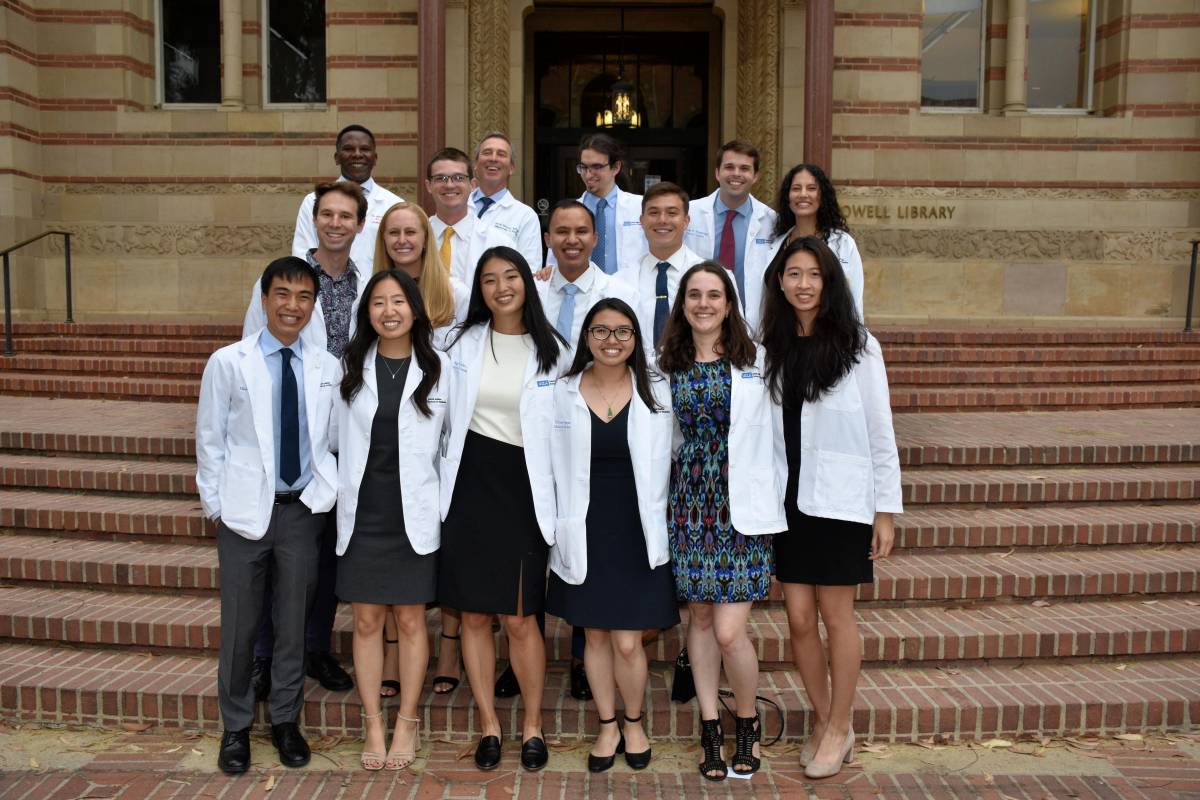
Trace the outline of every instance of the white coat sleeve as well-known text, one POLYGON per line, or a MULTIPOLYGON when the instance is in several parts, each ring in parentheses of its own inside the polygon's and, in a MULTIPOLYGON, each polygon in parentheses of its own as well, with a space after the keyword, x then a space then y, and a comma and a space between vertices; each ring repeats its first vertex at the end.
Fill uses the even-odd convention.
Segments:
POLYGON ((225 463, 226 440, 232 388, 234 383, 231 375, 227 374, 228 368, 218 354, 214 354, 208 361, 202 377, 196 420, 196 456, 197 468, 196 483, 205 516, 214 520, 221 516, 219 486, 225 463))
POLYGON ((520 226, 518 237, 517 249, 525 258, 531 270, 536 273, 543 267, 543 252, 541 227, 538 215, 531 208, 520 226))
POLYGON ((313 215, 313 195, 309 194, 302 200, 297 216, 292 247, 292 255, 299 258, 304 258, 309 250, 317 247, 318 243, 313 215))
POLYGON ((863 295, 865 276, 861 256, 854 240, 848 233, 842 232, 843 242, 840 255, 845 256, 842 260, 844 269, 853 298, 856 310, 860 321, 865 320, 863 295))
POLYGON ((249 304, 244 318, 242 334, 242 339, 266 327, 266 319, 261 298, 261 286, 260 281, 255 281, 251 288, 249 304))
POLYGON ((880 346, 873 337, 869 337, 867 345, 854 372, 858 383, 867 426, 868 439, 873 469, 875 493, 875 511, 880 512, 903 513, 901 481, 901 473, 893 426, 889 391, 885 366, 880 346))
POLYGON ((339 450, 339 440, 340 416, 348 407, 342 396, 341 389, 341 384, 343 376, 343 366, 339 360, 338 368, 334 373, 332 392, 332 400, 329 411, 327 440, 330 452, 337 454, 339 450))

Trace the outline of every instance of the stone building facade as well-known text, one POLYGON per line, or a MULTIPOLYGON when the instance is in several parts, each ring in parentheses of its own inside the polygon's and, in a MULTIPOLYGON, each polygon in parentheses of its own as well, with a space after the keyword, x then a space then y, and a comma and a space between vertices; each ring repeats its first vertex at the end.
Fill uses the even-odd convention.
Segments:
MULTIPOLYGON (((0 247, 50 228, 72 231, 76 318, 237 319, 250 283, 268 259, 288 251, 298 202, 315 181, 334 177, 333 132, 354 121, 374 130, 380 151, 376 179, 406 198, 419 197, 424 156, 446 143, 468 149, 486 129, 507 129, 521 155, 514 188, 533 203, 545 165, 535 43, 582 33, 584 22, 620 36, 621 59, 636 37, 657 34, 670 52, 677 24, 712 43, 702 113, 691 116, 702 147, 736 136, 754 140, 765 156, 758 195, 770 201, 787 167, 808 158, 828 165, 864 257, 868 321, 1175 326, 1184 314, 1189 241, 1200 235, 1200 5, 1196 0, 1082 0, 1084 49, 1077 107, 1040 109, 1037 37, 1012 37, 1058 0, 989 0, 977 3, 979 76, 973 107, 932 105, 925 95, 931 52, 970 21, 971 2, 952 0, 722 0, 652 4, 543 0, 327 0, 324 4, 324 99, 319 102, 264 102, 273 27, 263 22, 274 0, 219 0, 219 95, 194 105, 165 101, 162 17, 169 0, 0 0, 0 247), (931 8, 947 14, 943 29, 930 24, 931 8)), ((61 246, 51 241, 14 254, 12 284, 17 317, 60 318, 64 305, 61 246)), ((711 191, 712 176, 692 176, 711 191)))

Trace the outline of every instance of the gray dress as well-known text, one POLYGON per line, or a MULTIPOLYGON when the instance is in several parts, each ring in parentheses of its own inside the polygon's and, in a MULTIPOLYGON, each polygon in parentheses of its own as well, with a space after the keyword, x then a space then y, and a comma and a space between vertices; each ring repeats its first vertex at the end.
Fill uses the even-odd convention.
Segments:
POLYGON ((372 423, 370 447, 361 484, 353 534, 346 551, 338 560, 337 595, 342 601, 394 605, 424 604, 436 598, 437 554, 419 555, 413 550, 405 529, 398 464, 400 446, 397 420, 410 359, 387 359, 377 355, 375 370, 379 403, 372 423))

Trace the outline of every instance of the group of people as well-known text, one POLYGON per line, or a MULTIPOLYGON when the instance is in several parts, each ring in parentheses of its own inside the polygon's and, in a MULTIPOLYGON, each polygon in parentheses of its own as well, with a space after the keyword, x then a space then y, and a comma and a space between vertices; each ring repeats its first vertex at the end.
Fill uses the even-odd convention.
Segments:
POLYGON ((255 701, 265 699, 281 763, 301 767, 310 753, 298 724, 306 672, 334 692, 358 685, 364 729, 363 769, 404 769, 420 752, 420 704, 430 652, 426 608, 439 606, 441 634, 432 691, 450 693, 460 682, 459 653, 481 731, 474 762, 485 771, 499 766, 504 738, 493 697, 520 693, 523 710, 520 761, 538 771, 550 757, 542 731, 546 612, 573 625, 572 694, 594 700, 600 720, 587 768, 604 772, 620 754, 634 770, 652 761, 644 709, 648 666, 643 641, 687 617, 686 643, 701 716, 700 773, 712 781, 759 770, 758 664, 748 625, 752 603, 769 598, 773 576, 782 586, 795 662, 812 706, 814 726, 799 758, 811 778, 833 775, 852 751, 851 710, 862 652, 853 611, 854 590, 893 549, 893 514, 901 512, 900 474, 881 347, 862 325, 862 263, 822 168, 804 163, 786 172, 773 209, 751 196, 761 166, 754 146, 734 139, 716 153, 716 192, 694 201, 675 183, 655 183, 640 196, 618 187, 624 153, 615 138, 597 133, 580 143, 578 171, 587 190, 552 206, 544 236, 537 214, 507 190, 515 165, 512 143, 502 132, 485 135, 472 157, 452 147, 437 152, 426 167, 434 217, 373 183, 374 136, 359 125, 339 132, 335 154, 341 180, 320 185, 301 203, 292 255, 270 262, 252 291, 242 340, 215 352, 204 371, 197 417, 197 482, 205 514, 217 522, 222 624, 218 690, 224 729, 217 764, 230 774, 248 769, 255 701), (353 680, 329 653, 337 600, 353 605, 353 680), (730 748, 717 711, 722 669, 734 692, 735 730, 730 748), (497 682, 494 625, 507 637, 509 672, 497 682), (381 696, 400 700, 389 748, 381 696))

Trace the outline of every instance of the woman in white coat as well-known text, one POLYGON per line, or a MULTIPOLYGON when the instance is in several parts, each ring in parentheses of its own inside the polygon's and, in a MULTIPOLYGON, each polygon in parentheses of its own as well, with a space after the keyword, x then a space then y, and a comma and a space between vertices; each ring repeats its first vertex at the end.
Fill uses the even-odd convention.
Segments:
POLYGON ((475 271, 467 316, 450 338, 450 425, 440 469, 443 531, 438 580, 438 602, 461 611, 463 656, 482 735, 474 757, 479 769, 494 769, 500 764, 502 731, 493 703, 495 652, 491 615, 500 615, 524 705, 521 763, 529 770, 541 770, 549 758, 541 727, 541 704, 545 673, 545 646, 534 615, 543 610, 548 551, 554 540, 555 498, 550 473, 549 440, 555 378, 565 343, 545 317, 527 262, 517 250, 503 246, 485 250, 475 271))
POLYGON ((585 315, 572 366, 555 387, 551 459, 557 503, 556 540, 550 555, 551 574, 547 594, 547 611, 586 631, 584 663, 602 727, 588 759, 589 772, 601 772, 611 768, 618 752, 634 770, 646 768, 652 752, 642 721, 648 668, 642 633, 675 626, 679 620, 669 559, 666 517, 673 426, 667 382, 648 370, 644 344, 634 310, 617 298, 599 300, 585 315), (621 692, 625 723, 623 732, 616 725, 615 688, 621 692))
POLYGON ((900 475, 885 368, 879 344, 862 326, 854 308, 848 284, 837 257, 820 237, 807 235, 787 245, 774 270, 765 277, 764 343, 767 354, 766 377, 774 398, 782 405, 787 476, 786 505, 788 531, 775 537, 776 578, 783 584, 794 658, 814 713, 813 733, 799 757, 810 778, 830 777, 851 757, 854 741, 850 717, 860 665, 861 643, 852 606, 858 584, 873 582, 873 562, 888 558, 894 541, 893 514, 902 512, 900 475), (828 650, 824 649, 817 627, 818 613, 827 630, 828 650))
POLYGON ((366 770, 401 769, 413 762, 419 749, 418 701, 428 658, 425 605, 436 597, 436 557, 440 536, 437 458, 447 408, 445 356, 433 349, 431 324, 415 281, 400 270, 377 272, 366 285, 354 335, 342 357, 339 396, 332 413, 338 453, 337 551, 337 596, 352 603, 354 619, 353 653, 366 737, 361 763, 366 770), (380 704, 384 620, 391 617, 399 638, 400 704, 391 748, 384 756, 384 722, 380 704))
POLYGON ((757 655, 747 633, 752 602, 769 597, 772 565, 771 535, 785 528, 782 472, 779 466, 779 416, 763 380, 762 353, 752 342, 739 312, 736 291, 728 270, 716 261, 704 261, 690 268, 682 277, 659 350, 659 368, 670 376, 672 403, 682 437, 671 478, 668 522, 677 596, 688 602, 689 619, 687 645, 701 715, 703 760, 698 769, 707 780, 723 780, 730 768, 746 777, 761 766, 759 747, 761 724, 756 713, 757 655), (722 749, 723 733, 718 716, 718 682, 722 666, 731 683, 736 705, 736 752, 727 766, 722 749))

